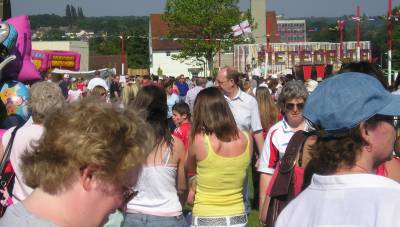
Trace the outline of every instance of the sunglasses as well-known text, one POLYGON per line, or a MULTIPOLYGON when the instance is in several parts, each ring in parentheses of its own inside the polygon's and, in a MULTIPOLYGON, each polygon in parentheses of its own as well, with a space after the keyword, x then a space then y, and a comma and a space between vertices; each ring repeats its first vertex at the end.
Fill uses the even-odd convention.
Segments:
POLYGON ((304 103, 286 103, 285 106, 286 109, 289 110, 294 110, 294 109, 296 106, 298 110, 303 110, 304 106, 304 103))
POLYGON ((381 115, 373 117, 377 120, 384 121, 390 124, 395 128, 399 129, 400 127, 400 120, 398 116, 388 116, 381 115))

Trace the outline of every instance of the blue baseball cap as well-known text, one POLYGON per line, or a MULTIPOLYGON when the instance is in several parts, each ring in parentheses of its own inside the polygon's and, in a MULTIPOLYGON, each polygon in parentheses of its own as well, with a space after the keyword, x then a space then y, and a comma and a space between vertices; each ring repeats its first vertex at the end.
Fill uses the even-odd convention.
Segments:
POLYGON ((318 86, 308 97, 305 104, 304 113, 304 117, 319 128, 329 133, 340 132, 348 130, 367 120, 375 115, 400 116, 400 96, 392 94, 385 89, 376 78, 366 74, 360 73, 350 72, 337 75, 322 82, 318 86))

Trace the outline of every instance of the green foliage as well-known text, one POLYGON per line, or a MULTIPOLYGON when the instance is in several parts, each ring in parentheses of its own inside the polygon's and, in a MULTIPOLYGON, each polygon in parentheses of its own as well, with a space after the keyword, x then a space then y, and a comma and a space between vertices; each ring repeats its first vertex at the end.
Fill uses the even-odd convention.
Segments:
MULTIPOLYGON (((387 25, 385 25, 385 21, 381 18, 376 17, 374 21, 370 21, 363 15, 360 27, 360 41, 371 41, 372 56, 376 57, 380 57, 384 52, 387 52, 387 25)), ((317 28, 320 29, 316 32, 307 32, 307 40, 313 42, 339 42, 339 33, 336 27, 337 26, 336 21, 339 18, 316 18, 312 17, 306 19, 307 27, 309 29, 317 28)), ((356 22, 352 21, 350 16, 344 16, 340 18, 346 20, 346 22, 343 37, 343 41, 356 41, 356 22)), ((400 37, 393 35, 393 37, 400 37)), ((396 41, 393 43, 400 43, 396 41)), ((380 63, 379 61, 376 63, 380 63)))
POLYGON ((225 49, 232 45, 233 38, 231 28, 234 25, 239 23, 244 18, 237 5, 239 0, 167 0, 164 18, 170 29, 169 37, 175 37, 184 38, 177 40, 185 47, 176 58, 183 59, 193 58, 199 60, 206 59, 211 76, 213 68, 213 58, 219 49, 225 49), (215 39, 222 39, 220 42, 215 39))
MULTIPOLYGON (((393 29, 392 36, 392 69, 395 70, 400 70, 400 22, 398 21, 396 22, 394 22, 392 28, 393 29)), ((395 15, 400 10, 400 6, 394 8, 392 13, 395 15)))
POLYGON ((88 17, 80 18, 75 21, 71 21, 71 18, 60 16, 53 14, 47 14, 43 15, 36 15, 30 16, 30 23, 33 30, 37 29, 40 27, 52 27, 52 29, 44 36, 42 40, 67 40, 63 38, 65 31, 61 31, 61 27, 67 28, 70 31, 78 32, 81 30, 92 31, 99 36, 89 39, 89 49, 91 55, 116 55, 121 54, 121 39, 117 36, 120 36, 122 31, 126 33, 125 40, 125 53, 128 55, 127 60, 129 68, 149 68, 148 37, 148 17, 138 17, 134 16, 118 17, 88 17), (104 33, 109 37, 101 37, 104 33))
MULTIPOLYGON (((128 56, 127 59, 129 68, 149 68, 148 47, 147 31, 143 29, 138 28, 128 29, 125 33, 125 42, 124 44, 125 48, 125 52, 128 56)), ((117 33, 113 36, 109 37, 101 37, 93 38, 89 40, 90 51, 91 55, 116 55, 121 54, 122 50, 121 51, 122 46, 121 39, 117 33)))
POLYGON ((71 12, 71 16, 72 20, 76 20, 77 18, 77 12, 75 7, 71 5, 70 8, 71 12))
POLYGON ((64 32, 56 28, 53 28, 45 34, 42 38, 43 41, 59 41, 66 40, 66 38, 64 36, 64 32))
POLYGON ((80 7, 78 7, 78 17, 79 19, 83 19, 84 17, 83 9, 80 7))
POLYGON ((161 68, 159 66, 157 70, 157 75, 160 76, 164 75, 163 74, 163 72, 161 68))
POLYGON ((67 4, 66 9, 66 16, 67 18, 71 18, 71 9, 69 4, 67 4))

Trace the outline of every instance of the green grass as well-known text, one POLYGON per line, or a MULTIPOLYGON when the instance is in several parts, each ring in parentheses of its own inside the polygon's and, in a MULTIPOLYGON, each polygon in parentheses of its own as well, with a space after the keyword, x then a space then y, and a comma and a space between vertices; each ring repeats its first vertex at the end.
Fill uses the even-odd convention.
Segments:
POLYGON ((261 227, 261 226, 258 219, 258 210, 252 210, 248 218, 248 222, 247 226, 250 227, 261 227))
MULTIPOLYGON (((250 227, 261 227, 261 226, 258 219, 258 210, 253 209, 250 213, 249 217, 248 218, 248 222, 247 226, 250 227)), ((249 194, 250 200, 253 200, 254 198, 254 190, 252 180, 252 172, 250 168, 248 170, 248 177, 249 181, 248 182, 249 190, 249 194)))

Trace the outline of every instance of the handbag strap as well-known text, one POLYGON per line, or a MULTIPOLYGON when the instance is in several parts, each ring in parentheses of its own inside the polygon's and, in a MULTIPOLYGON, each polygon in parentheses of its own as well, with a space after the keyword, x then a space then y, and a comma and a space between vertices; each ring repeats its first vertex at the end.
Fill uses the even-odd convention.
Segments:
POLYGON ((12 148, 15 136, 17 131, 20 127, 21 126, 16 126, 14 130, 12 131, 10 139, 8 143, 4 152, 4 155, 0 165, 0 171, 4 171, 3 170, 5 166, 5 165, 9 160, 11 152, 11 148, 12 148))
POLYGON ((299 156, 299 154, 307 137, 306 132, 302 131, 297 131, 292 137, 289 142, 284 155, 280 161, 279 170, 278 169, 275 171, 279 171, 276 177, 274 184, 271 189, 271 197, 285 195, 289 193, 290 184, 291 182, 295 166, 299 156))

